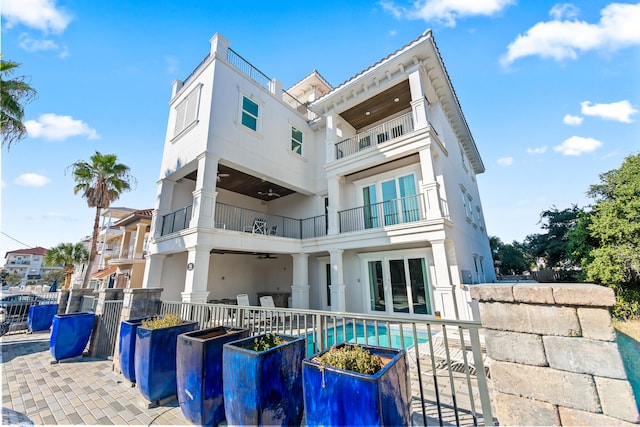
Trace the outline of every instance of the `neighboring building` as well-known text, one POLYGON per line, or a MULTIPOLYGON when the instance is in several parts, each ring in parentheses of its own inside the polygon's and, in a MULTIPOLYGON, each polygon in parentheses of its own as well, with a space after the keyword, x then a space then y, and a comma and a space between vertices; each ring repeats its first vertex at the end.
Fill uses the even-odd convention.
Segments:
POLYGON ((59 270, 63 270, 63 266, 45 266, 44 259, 47 249, 39 246, 34 248, 10 251, 5 254, 5 261, 4 268, 8 273, 19 274, 22 278, 20 285, 25 285, 29 282, 37 284, 44 274, 50 271, 59 270))
POLYGON ((248 293, 252 304, 257 304, 257 293, 290 294, 293 307, 355 312, 433 317, 438 310, 444 318, 473 318, 467 284, 495 281, 495 276, 476 178, 485 169, 432 35, 428 32, 334 88, 316 70, 285 92, 278 80, 268 78, 229 47, 229 42, 217 33, 211 40, 211 51, 188 78, 173 84, 166 138, 144 282, 144 287, 163 287, 163 299, 200 302, 233 298, 239 293, 248 293))
POLYGON ((103 288, 141 288, 144 272, 147 240, 149 233, 152 216, 152 209, 140 210, 118 207, 110 207, 102 211, 101 215, 103 219, 99 231, 96 249, 97 253, 93 271, 90 278, 89 287, 98 289, 103 288))

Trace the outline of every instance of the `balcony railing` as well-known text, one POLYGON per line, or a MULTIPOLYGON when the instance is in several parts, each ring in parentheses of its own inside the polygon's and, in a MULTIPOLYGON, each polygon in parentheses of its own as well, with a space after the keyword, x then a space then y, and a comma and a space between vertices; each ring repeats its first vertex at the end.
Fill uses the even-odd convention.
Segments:
POLYGON ((336 143, 336 159, 340 159, 344 157, 352 155, 361 151, 374 148, 378 145, 394 139, 413 131, 414 127, 412 113, 407 113, 375 127, 344 140, 336 143))
POLYGON ((188 228, 192 213, 192 205, 190 205, 165 215, 162 218, 162 229, 161 234, 162 236, 176 232, 188 228))
POLYGON ((374 228, 379 228, 392 225, 420 221, 426 218, 425 212, 424 196, 421 194, 406 197, 363 206, 338 212, 340 228, 340 232, 346 232, 359 231, 374 228))

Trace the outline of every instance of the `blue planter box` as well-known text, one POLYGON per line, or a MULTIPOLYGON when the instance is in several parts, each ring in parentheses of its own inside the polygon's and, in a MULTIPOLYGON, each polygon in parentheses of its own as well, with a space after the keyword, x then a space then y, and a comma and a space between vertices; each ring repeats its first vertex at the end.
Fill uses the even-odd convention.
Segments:
POLYGON ((119 360, 121 372, 126 379, 132 383, 135 383, 135 365, 134 361, 135 355, 136 333, 137 328, 143 320, 149 319, 149 317, 143 317, 122 321, 120 326, 119 345, 119 360))
POLYGON ((180 334, 194 331, 198 326, 197 322, 187 322, 180 325, 157 329, 149 329, 138 325, 136 331, 136 338, 134 362, 136 383, 142 395, 150 402, 154 402, 176 394, 177 390, 176 375, 176 356, 177 338, 180 334))
POLYGON ((303 362, 304 406, 305 404, 307 426, 334 425, 359 425, 398 426, 411 424, 410 400, 411 396, 404 350, 391 349, 373 346, 362 345, 362 347, 383 358, 392 359, 379 371, 373 375, 367 375, 325 366, 322 373, 320 364, 313 361, 314 357, 322 354, 328 350, 307 358, 303 362))
POLYGON ((227 423, 231 425, 299 425, 302 419, 303 408, 302 385, 302 361, 306 353, 306 338, 276 334, 287 343, 265 351, 257 352, 250 349, 256 337, 249 338, 224 345, 223 362, 224 405, 227 423))
POLYGON ((32 332, 48 330, 52 325, 54 315, 57 313, 58 307, 58 303, 54 304, 48 304, 36 305, 29 307, 28 319, 27 320, 28 330, 32 332))
POLYGON ((90 312, 84 312, 80 313, 60 314, 54 315, 50 340, 50 351, 55 361, 81 356, 88 343, 94 324, 95 314, 90 312))
POLYGON ((177 350, 177 392, 182 412, 188 420, 197 425, 218 425, 225 417, 223 399, 223 376, 222 372, 223 352, 223 345, 249 336, 249 329, 232 328, 220 326, 212 328, 183 334, 178 337, 177 350))

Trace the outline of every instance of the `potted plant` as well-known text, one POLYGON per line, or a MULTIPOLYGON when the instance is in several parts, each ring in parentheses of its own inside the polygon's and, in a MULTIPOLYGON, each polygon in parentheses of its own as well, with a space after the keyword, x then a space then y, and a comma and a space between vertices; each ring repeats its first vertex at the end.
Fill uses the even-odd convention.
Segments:
POLYGON ((57 313, 58 307, 58 303, 53 304, 46 304, 34 305, 29 308, 27 323, 29 332, 34 332, 48 330, 52 325, 54 315, 57 313))
POLYGON ((136 332, 142 321, 150 319, 150 317, 142 317, 121 321, 120 328, 118 352, 118 356, 121 372, 126 379, 133 385, 136 381, 135 376, 135 356, 136 332))
POLYGON ((307 426, 327 425, 410 425, 411 421, 410 400, 411 396, 404 350, 393 349, 366 345, 355 345, 343 343, 305 359, 303 365, 304 402, 306 414, 306 422, 307 426))
POLYGON ((223 399, 223 377, 222 373, 223 351, 223 345, 249 336, 249 329, 218 326, 217 327, 181 334, 178 338, 176 358, 176 367, 178 399, 182 412, 188 420, 197 425, 218 425, 225 417, 223 399))
POLYGON ((156 402, 176 395, 177 390, 176 377, 176 354, 177 338, 180 334, 193 331, 197 328, 197 322, 187 322, 172 314, 168 314, 164 316, 143 320, 136 330, 136 338, 134 362, 136 383, 143 397, 150 402, 156 402))
POLYGON ((306 338, 276 334, 264 334, 229 343, 224 345, 223 354, 224 407, 228 425, 300 425, 303 412, 302 383, 302 361, 306 352, 306 338))
POLYGON ((52 323, 52 332, 50 338, 50 351, 55 361, 81 356, 85 349, 89 340, 94 324, 95 314, 91 312, 79 312, 81 313, 58 314, 54 315, 52 323))

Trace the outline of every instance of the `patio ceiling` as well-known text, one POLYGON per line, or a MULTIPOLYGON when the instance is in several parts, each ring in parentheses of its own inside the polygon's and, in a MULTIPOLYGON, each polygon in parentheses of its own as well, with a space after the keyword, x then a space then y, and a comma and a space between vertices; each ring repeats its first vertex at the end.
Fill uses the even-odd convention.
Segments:
POLYGON ((346 120, 358 131, 368 126, 391 116, 410 107, 411 97, 408 79, 376 95, 339 114, 346 120))

